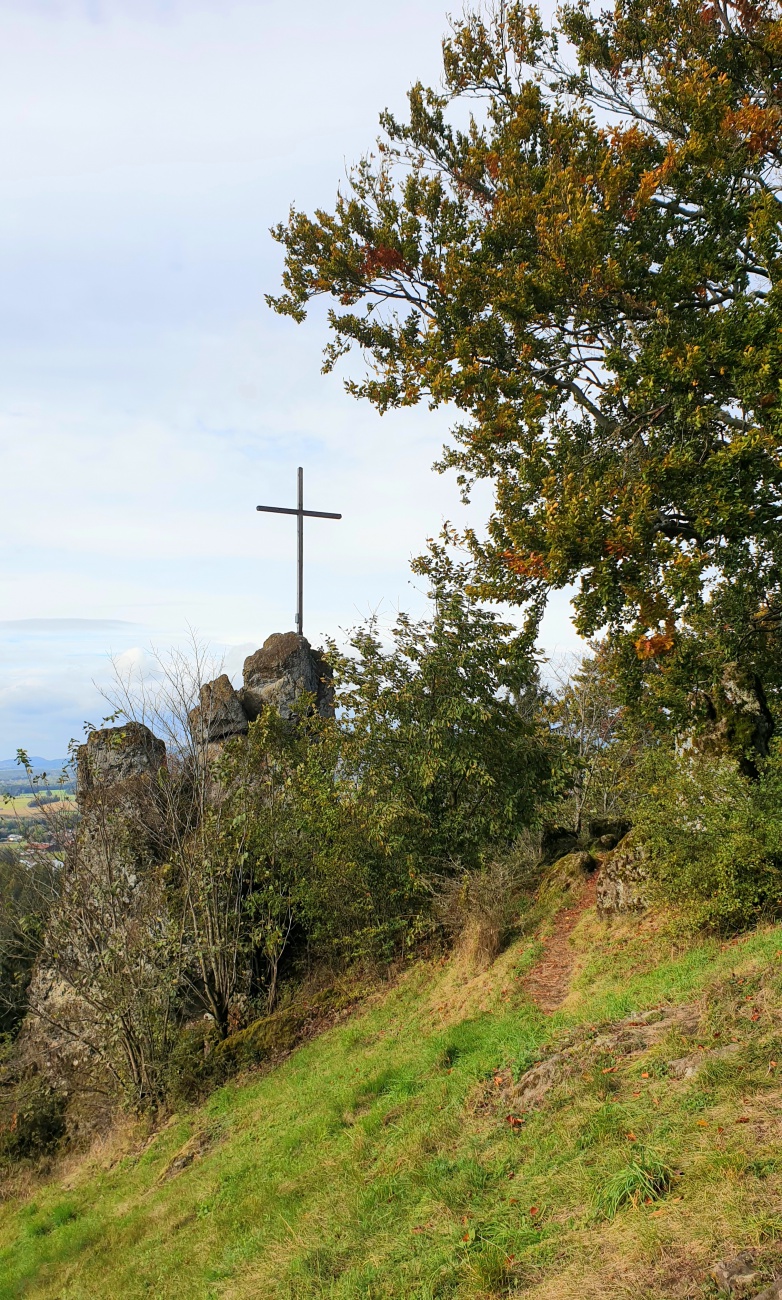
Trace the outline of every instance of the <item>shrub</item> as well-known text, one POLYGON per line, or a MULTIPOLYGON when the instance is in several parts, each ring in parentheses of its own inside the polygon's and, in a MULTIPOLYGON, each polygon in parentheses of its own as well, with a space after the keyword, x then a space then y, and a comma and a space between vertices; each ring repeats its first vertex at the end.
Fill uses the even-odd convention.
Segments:
POLYGON ((3 1118, 0 1124, 0 1160, 13 1161, 38 1158, 52 1152, 62 1140, 66 1130, 65 1113, 67 1101, 64 1095, 56 1090, 40 1075, 33 1075, 18 1081, 3 1099, 3 1118))
POLYGON ((651 890, 662 901, 674 905, 689 925, 730 932, 755 922, 763 915, 778 913, 782 905, 782 757, 777 751, 765 765, 757 782, 743 776, 734 760, 693 754, 657 754, 647 767, 647 788, 636 814, 636 835, 647 844, 651 890))
POLYGON ((435 913, 447 935, 465 949, 471 961, 478 965, 487 965, 494 961, 519 923, 519 919, 528 904, 538 873, 537 863, 525 839, 513 850, 492 859, 476 871, 461 870, 454 876, 441 881, 435 903, 435 913))

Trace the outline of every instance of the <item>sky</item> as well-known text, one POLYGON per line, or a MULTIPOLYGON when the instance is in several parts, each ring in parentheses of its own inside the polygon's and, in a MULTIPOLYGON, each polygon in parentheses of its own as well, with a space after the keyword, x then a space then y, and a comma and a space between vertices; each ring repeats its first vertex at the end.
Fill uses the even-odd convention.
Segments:
MULTIPOLYGON (((290 208, 330 207, 348 167, 372 146, 383 107, 403 112, 411 83, 439 81, 445 0, 399 0, 383 5, 347 0, 299 0, 295 6, 258 0, 0 0, 0 178, 0 554, 0 760, 24 746, 30 754, 59 758, 86 722, 101 722, 113 655, 126 669, 194 635, 211 646, 237 681, 243 658, 272 632, 293 628, 295 605, 295 521, 256 513, 255 504, 295 505, 296 466, 305 468, 305 506, 343 513, 342 522, 311 521, 306 528, 305 632, 313 643, 344 632, 375 610, 387 621, 398 607, 422 613, 426 597, 408 564, 446 519, 481 526, 491 507, 486 487, 465 511, 454 479, 430 469, 447 435, 448 414, 424 409, 380 415, 345 394, 341 376, 319 373, 326 332, 323 306, 301 327, 267 309, 263 294, 278 291, 283 256, 268 231, 290 208)), ((578 646, 562 595, 546 617, 541 644, 553 654, 578 646)))

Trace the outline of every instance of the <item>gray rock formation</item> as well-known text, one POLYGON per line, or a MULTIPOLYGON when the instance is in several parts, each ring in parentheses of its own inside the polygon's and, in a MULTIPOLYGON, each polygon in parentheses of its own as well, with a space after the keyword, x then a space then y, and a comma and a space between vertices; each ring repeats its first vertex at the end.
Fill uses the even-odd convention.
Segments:
POLYGON ((597 914, 603 918, 619 914, 637 913, 647 908, 648 871, 646 864, 646 851, 643 845, 635 844, 631 835, 623 840, 621 844, 604 858, 597 884, 597 914))
POLYGON ((236 736, 246 734, 248 730, 248 719, 238 695, 225 673, 215 680, 202 686, 200 692, 200 703, 188 715, 191 733, 198 742, 208 744, 224 741, 236 736))
POLYGON ((274 634, 265 641, 263 647, 244 661, 244 687, 238 694, 247 717, 252 720, 258 717, 264 706, 271 705, 287 720, 295 713, 297 700, 304 692, 315 697, 317 711, 323 716, 331 716, 333 712, 332 677, 327 663, 319 652, 312 649, 308 640, 296 633, 291 632, 283 634, 274 634))
POLYGON ((83 812, 90 796, 113 787, 144 778, 154 777, 166 761, 166 750, 164 742, 155 737, 147 727, 140 723, 128 722, 122 726, 92 731, 84 745, 79 746, 77 753, 77 799, 83 812))
POLYGON ((55 905, 50 916, 47 947, 34 970, 28 992, 29 1012, 20 1044, 28 1060, 35 1062, 53 1086, 68 1093, 76 1080, 99 1089, 107 1085, 101 1061, 107 1023, 97 1010, 112 998, 118 1005, 126 989, 126 1019, 132 1015, 139 980, 146 977, 154 984, 157 974, 143 954, 134 968, 133 944, 145 930, 165 931, 163 888, 155 890, 155 873, 168 848, 166 824, 157 777, 166 763, 166 746, 145 725, 131 721, 121 726, 93 731, 77 752, 77 797, 81 818, 73 839, 64 848, 68 869, 63 875, 61 901, 68 906, 55 905), (127 979, 127 967, 133 968, 136 984, 127 979), (105 948, 96 947, 96 935, 105 948))

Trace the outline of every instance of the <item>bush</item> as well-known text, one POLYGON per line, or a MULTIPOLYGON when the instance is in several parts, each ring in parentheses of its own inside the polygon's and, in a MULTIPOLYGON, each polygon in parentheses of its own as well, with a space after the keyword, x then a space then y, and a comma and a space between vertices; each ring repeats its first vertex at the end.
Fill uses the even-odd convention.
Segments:
POLYGON ((65 1112, 67 1102, 65 1096, 49 1085, 41 1075, 32 1075, 17 1082, 3 1100, 3 1117, 0 1123, 0 1160, 13 1161, 36 1159, 53 1151, 60 1143, 66 1132, 65 1112))
POLYGON ((765 765, 757 782, 746 778, 732 759, 689 754, 658 754, 647 768, 647 788, 636 813, 636 836, 648 845, 649 876, 653 896, 678 908, 689 924, 722 932, 732 932, 782 910, 782 755, 777 751, 765 765))
POLYGON ((472 962, 477 965, 489 965, 495 960, 509 939, 529 901, 539 870, 533 853, 525 839, 509 853, 492 859, 477 871, 460 870, 456 875, 441 882, 435 902, 435 912, 442 927, 451 940, 463 948, 472 962))

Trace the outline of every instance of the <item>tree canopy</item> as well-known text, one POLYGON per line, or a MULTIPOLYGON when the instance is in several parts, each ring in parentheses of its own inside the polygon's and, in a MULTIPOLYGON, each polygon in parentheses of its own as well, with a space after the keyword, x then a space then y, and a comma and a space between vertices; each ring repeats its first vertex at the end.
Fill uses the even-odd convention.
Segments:
POLYGON ((716 642, 712 663, 739 656, 773 678, 769 642, 779 625, 782 500, 780 421, 782 334, 782 7, 773 0, 618 0, 613 10, 595 16, 585 3, 564 6, 548 32, 535 9, 509 2, 465 15, 443 42, 444 74, 441 89, 412 88, 405 122, 383 113, 377 150, 356 165, 332 212, 292 213, 273 233, 285 249, 284 292, 269 303, 299 321, 316 294, 332 298, 326 370, 356 346, 369 365, 348 387, 381 410, 420 402, 449 403, 460 413, 440 465, 456 468, 466 491, 476 479, 492 479, 497 499, 486 537, 470 539, 481 560, 485 592, 540 608, 549 590, 576 582, 575 616, 583 635, 608 628, 654 671, 698 640, 716 642))

